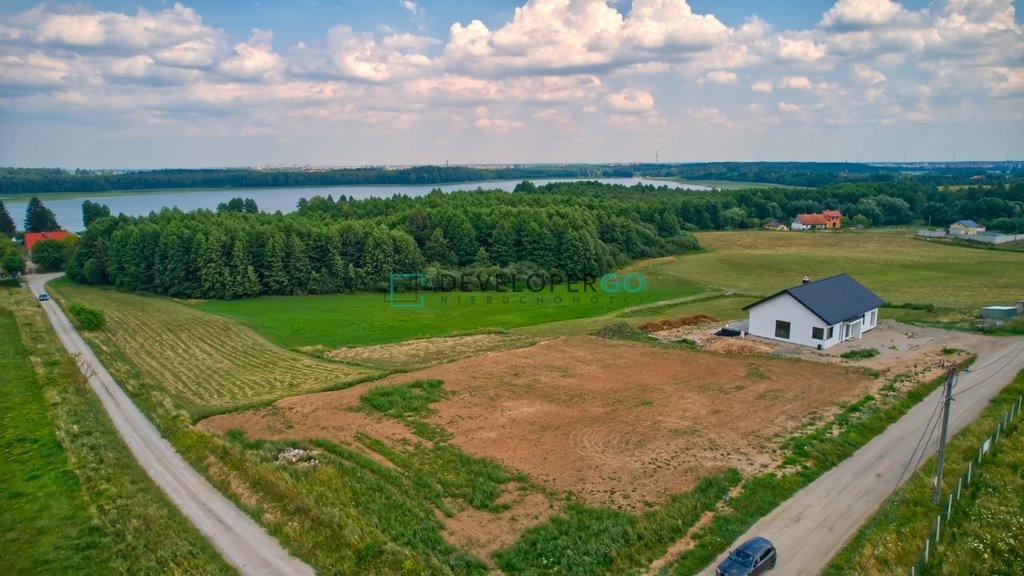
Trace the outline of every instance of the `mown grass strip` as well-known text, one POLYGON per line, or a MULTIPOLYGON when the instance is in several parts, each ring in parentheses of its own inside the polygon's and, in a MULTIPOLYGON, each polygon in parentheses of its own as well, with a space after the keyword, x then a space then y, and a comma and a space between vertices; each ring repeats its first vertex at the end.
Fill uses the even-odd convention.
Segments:
POLYGON ((797 471, 788 473, 770 472, 745 480, 742 492, 729 501, 729 510, 715 515, 713 522, 693 535, 697 545, 679 557, 672 570, 676 576, 689 576, 697 573, 711 562, 759 519, 804 487, 847 458, 898 419, 940 385, 946 376, 942 376, 919 384, 898 398, 881 402, 873 396, 867 396, 848 406, 831 421, 805 434, 797 436, 784 443, 783 447, 791 451, 791 455, 784 460, 783 465, 800 467, 797 471))
POLYGON ((187 410, 194 420, 216 413, 271 402, 286 396, 341 387, 380 373, 375 370, 327 361, 277 347, 240 324, 218 316, 204 313, 165 298, 120 293, 113 290, 76 285, 64 280, 50 282, 51 293, 61 301, 83 302, 101 311, 108 319, 105 328, 85 335, 96 348, 121 351, 149 381, 158 382, 171 394, 178 406, 187 410))
POLYGON ((12 574, 233 574, 232 570, 192 525, 175 509, 135 461, 71 359, 64 352, 39 305, 26 290, 0 289, 0 306, 10 313, 0 313, 0 354, 5 383, 0 389, 0 408, 4 442, 0 481, 4 535, 0 541, 0 572, 12 574), (36 371, 32 375, 25 371, 26 364, 36 371), (17 320, 17 327, 12 326, 10 312, 17 320))
MULTIPOLYGON (((1019 535, 1024 524, 1023 509, 1012 505, 1024 501, 1024 495, 1012 487, 1024 485, 1023 466, 1007 469, 1005 463, 1022 460, 1021 452, 1014 453, 1012 448, 1023 444, 1019 421, 1013 434, 995 447, 997 457, 1007 460, 987 460, 973 470, 979 483, 968 488, 968 500, 954 504, 953 516, 948 526, 954 531, 943 536, 938 549, 952 566, 971 567, 967 570, 942 568, 937 574, 1017 574, 1024 556, 1019 542, 1006 540, 1008 535, 1019 535), (961 513, 961 508, 971 509, 971 498, 978 498, 976 511, 961 513), (977 558, 976 564, 964 563, 968 558, 977 558), (990 515, 982 513, 982 509, 996 512, 990 515), (1003 557, 1008 563, 994 562, 1003 557), (962 557, 952 550, 961 550, 962 557)), ((824 573, 828 576, 843 576, 862 573, 866 576, 908 572, 921 553, 924 541, 933 529, 938 510, 932 499, 935 458, 931 457, 897 494, 892 508, 880 510, 883 522, 869 521, 840 553, 832 561, 824 573)), ((958 433, 947 444, 943 477, 944 502, 971 460, 977 456, 980 443, 990 435, 1011 406, 1024 391, 1024 372, 1020 372, 1014 381, 996 396, 976 420, 958 433)))

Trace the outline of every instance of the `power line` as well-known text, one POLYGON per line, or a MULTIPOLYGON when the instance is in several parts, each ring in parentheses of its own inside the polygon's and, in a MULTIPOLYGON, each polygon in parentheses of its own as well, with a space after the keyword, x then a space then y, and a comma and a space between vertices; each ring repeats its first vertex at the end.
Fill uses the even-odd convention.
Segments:
MULTIPOLYGON (((876 515, 864 538, 866 543, 882 518, 889 518, 895 510, 892 505, 904 477, 914 461, 915 456, 918 456, 918 461, 914 468, 916 469, 920 464, 921 460, 926 452, 923 448, 930 442, 938 423, 937 416, 941 402, 936 404, 915 447, 897 480, 883 508, 883 512, 876 515), (920 449, 920 455, 917 454, 920 449)), ((872 547, 857 576, 863 575, 869 563, 876 551, 880 542, 876 542, 872 547)), ((906 494, 896 506, 901 506, 906 494)))
MULTIPOLYGON (((971 390, 981 385, 995 377, 1001 370, 1007 366, 1023 353, 1024 353, 1024 347, 1021 347, 1014 356, 1005 362, 1001 367, 997 369, 990 375, 960 391, 954 396, 954 398, 958 397, 971 390)), ((1011 353, 1008 350, 1000 359, 1011 353)), ((986 366, 991 366, 994 362, 989 362, 986 366)))

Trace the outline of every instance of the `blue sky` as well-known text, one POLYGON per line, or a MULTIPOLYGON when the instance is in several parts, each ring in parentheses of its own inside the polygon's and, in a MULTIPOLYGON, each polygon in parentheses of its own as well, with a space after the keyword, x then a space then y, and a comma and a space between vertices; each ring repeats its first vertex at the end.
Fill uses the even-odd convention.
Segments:
POLYGON ((39 3, 14 0, 0 5, 0 165, 106 168, 131 167, 558 162, 759 160, 878 161, 1024 158, 1024 34, 1018 2, 1007 0, 777 0, 773 2, 730 0, 432 0, 200 2, 114 1, 39 3))

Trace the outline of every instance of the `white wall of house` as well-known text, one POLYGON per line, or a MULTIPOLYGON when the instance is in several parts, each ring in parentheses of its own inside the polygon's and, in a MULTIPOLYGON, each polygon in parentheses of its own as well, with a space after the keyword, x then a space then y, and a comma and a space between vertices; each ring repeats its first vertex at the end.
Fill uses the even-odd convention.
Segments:
MULTIPOLYGON (((843 341, 846 336, 846 322, 830 326, 814 314, 787 292, 750 309, 748 331, 752 335, 814 347, 828 348, 843 341), (789 338, 777 336, 777 321, 789 322, 789 338), (815 337, 816 329, 820 330, 820 339, 815 337)), ((865 332, 877 327, 878 313, 877 308, 865 313, 859 327, 851 326, 850 337, 858 337, 865 332)))
POLYGON ((806 226, 802 224, 799 220, 800 219, 795 219, 791 225, 790 224, 790 229, 793 230, 803 230, 809 228, 809 226, 806 226))

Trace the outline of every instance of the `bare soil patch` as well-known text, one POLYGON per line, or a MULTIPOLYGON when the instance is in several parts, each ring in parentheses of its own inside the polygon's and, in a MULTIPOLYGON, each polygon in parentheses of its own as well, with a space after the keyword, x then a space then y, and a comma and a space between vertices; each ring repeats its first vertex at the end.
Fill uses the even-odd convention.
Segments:
POLYGON ((472 550, 480 558, 490 563, 493 552, 513 545, 527 528, 542 523, 561 509, 560 504, 553 502, 545 495, 527 490, 521 490, 513 483, 497 502, 501 504, 507 504, 509 508, 498 513, 474 509, 468 506, 451 517, 439 516, 445 527, 444 536, 450 543, 462 549, 472 550))
POLYGON ((582 336, 542 343, 528 348, 489 353, 337 391, 284 399, 266 410, 220 416, 203 421, 204 426, 220 430, 238 427, 255 437, 318 437, 349 440, 358 429, 375 436, 401 438, 403 425, 351 412, 361 394, 374 385, 435 378, 443 380, 449 396, 435 405, 437 412, 431 421, 453 433, 453 443, 470 454, 492 458, 548 486, 577 494, 586 502, 640 512, 670 493, 689 490, 700 477, 732 465, 745 472, 761 471, 777 463, 776 436, 796 429, 809 413, 860 397, 871 385, 871 379, 843 367, 779 358, 712 354, 582 336))
POLYGON ((423 367, 477 355, 484 352, 526 346, 534 341, 529 338, 516 334, 489 333, 484 334, 411 340, 398 343, 352 348, 342 348, 329 351, 324 354, 328 358, 348 363, 367 364, 377 367, 390 368, 403 367, 401 368, 423 367))
POLYGON ((638 326, 639 329, 647 332, 655 332, 677 328, 688 326, 693 326, 720 322, 717 318, 703 314, 698 314, 672 319, 665 319, 644 323, 638 326))

